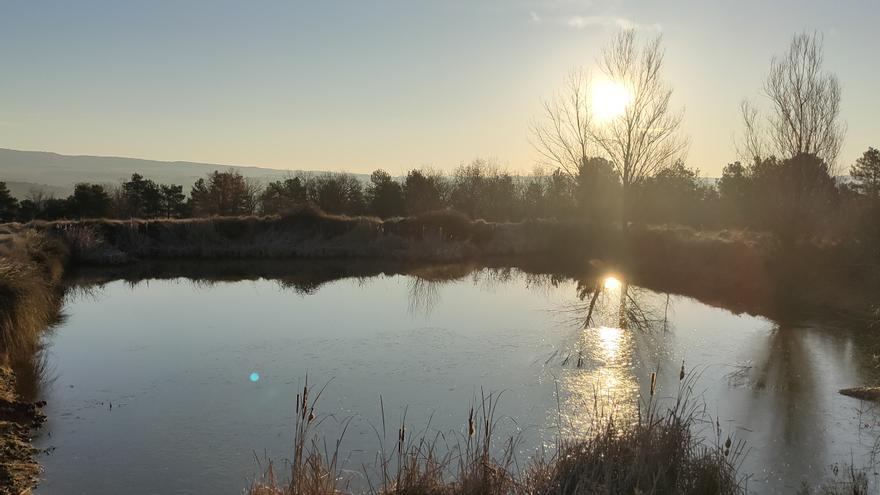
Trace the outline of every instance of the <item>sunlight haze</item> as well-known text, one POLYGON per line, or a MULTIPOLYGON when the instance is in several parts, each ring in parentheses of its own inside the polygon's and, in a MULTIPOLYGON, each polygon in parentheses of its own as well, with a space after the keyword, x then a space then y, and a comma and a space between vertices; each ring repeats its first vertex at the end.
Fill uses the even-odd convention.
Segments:
POLYGON ((686 164, 714 177, 737 155, 731 142, 740 122, 738 104, 744 98, 757 98, 773 52, 783 53, 793 33, 817 30, 825 35, 825 66, 839 77, 843 90, 841 117, 849 128, 839 161, 848 167, 877 134, 879 66, 854 54, 873 44, 880 13, 873 2, 704 2, 577 1, 573 0, 370 2, 187 1, 121 2, 86 0, 79 2, 6 2, 0 20, 0 147, 74 154, 104 155, 297 169, 341 170, 363 174, 381 166, 395 175, 425 164, 445 171, 478 157, 492 158, 510 171, 530 172, 539 159, 529 140, 528 125, 574 66, 592 71, 601 48, 619 28, 634 28, 646 34, 663 33, 667 65, 664 76, 674 89, 674 105, 685 110, 683 131, 691 140, 686 164))

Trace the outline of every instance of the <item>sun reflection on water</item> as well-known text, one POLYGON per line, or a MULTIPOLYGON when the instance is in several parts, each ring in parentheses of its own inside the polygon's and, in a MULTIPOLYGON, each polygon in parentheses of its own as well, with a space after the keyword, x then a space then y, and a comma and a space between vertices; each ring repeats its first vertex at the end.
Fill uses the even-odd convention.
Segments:
POLYGON ((605 289, 610 290, 616 290, 621 287, 622 283, 619 279, 614 276, 606 276, 603 283, 605 289))
POLYGON ((598 342, 601 346, 605 359, 613 361, 617 355, 620 345, 623 333, 622 329, 609 327, 601 327, 597 329, 598 333, 598 342))
POLYGON ((636 420, 638 412, 637 404, 639 388, 634 372, 634 344, 631 333, 621 328, 610 326, 600 326, 584 329, 580 332, 576 346, 578 355, 582 357, 582 365, 564 368, 559 380, 559 411, 560 429, 563 436, 574 438, 586 436, 595 428, 602 425, 612 416, 617 424, 622 425, 636 420))

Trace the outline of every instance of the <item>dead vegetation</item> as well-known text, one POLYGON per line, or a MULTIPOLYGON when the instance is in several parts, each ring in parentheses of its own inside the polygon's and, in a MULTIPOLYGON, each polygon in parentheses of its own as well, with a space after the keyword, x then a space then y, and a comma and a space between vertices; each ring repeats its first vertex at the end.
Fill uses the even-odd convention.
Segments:
MULTIPOLYGON (((554 454, 539 453, 522 465, 515 458, 517 438, 504 438, 496 433, 499 395, 483 394, 470 409, 466 425, 453 435, 458 439, 450 447, 447 436, 412 435, 405 423, 397 427, 395 445, 388 451, 381 445, 375 466, 363 468, 368 480, 366 492, 378 494, 493 495, 516 494, 592 494, 625 493, 662 494, 745 494, 745 479, 738 472, 744 445, 723 434, 719 426, 693 405, 690 397, 694 378, 690 374, 682 379, 678 395, 668 403, 649 398, 634 423, 618 422, 614 416, 601 416, 593 428, 572 439, 560 439, 554 454), (708 424, 714 431, 715 443, 706 443, 698 430, 708 424)), ((326 495, 351 492, 341 464, 340 439, 335 442, 336 449, 326 449, 327 442, 321 442, 316 430, 322 419, 314 407, 310 389, 306 386, 298 398, 293 451, 288 478, 281 482, 271 462, 261 479, 248 490, 248 495, 326 495)), ((387 434, 383 418, 382 431, 377 433, 380 445, 387 434)))
POLYGON ((58 285, 63 273, 68 251, 62 242, 47 238, 31 230, 6 229, 0 230, 0 494, 20 494, 35 486, 40 472, 35 450, 30 443, 31 429, 41 425, 45 418, 40 409, 44 403, 24 401, 16 391, 16 376, 12 368, 26 368, 38 354, 43 331, 58 317, 61 302, 58 285))

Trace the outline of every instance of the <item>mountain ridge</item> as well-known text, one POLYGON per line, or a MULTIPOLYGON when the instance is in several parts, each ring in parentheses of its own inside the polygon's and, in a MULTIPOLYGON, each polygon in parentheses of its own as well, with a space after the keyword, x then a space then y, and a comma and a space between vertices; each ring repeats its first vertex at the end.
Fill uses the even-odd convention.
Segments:
MULTIPOLYGON (((326 171, 291 170, 262 167, 251 165, 230 165, 185 161, 166 161, 127 157, 84 155, 66 155, 49 151, 35 151, 0 148, 0 181, 24 183, 45 186, 50 189, 72 191, 75 184, 80 182, 103 183, 116 183, 129 178, 134 172, 160 183, 179 184, 188 187, 196 180, 216 170, 235 170, 244 176, 264 182, 281 179, 297 173, 320 174, 326 171)), ((365 174, 352 174, 362 179, 369 176, 365 174)))

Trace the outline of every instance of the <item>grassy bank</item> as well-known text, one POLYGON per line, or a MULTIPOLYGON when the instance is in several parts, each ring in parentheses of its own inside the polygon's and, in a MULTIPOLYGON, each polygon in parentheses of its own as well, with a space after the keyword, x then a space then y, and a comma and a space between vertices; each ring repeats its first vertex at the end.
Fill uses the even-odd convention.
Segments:
POLYGON ((42 424, 45 418, 40 411, 41 404, 24 400, 19 393, 21 386, 13 369, 24 370, 23 375, 34 366, 33 358, 38 354, 42 333, 59 317, 61 296, 58 285, 62 277, 68 254, 65 244, 57 239, 52 239, 29 230, 5 229, 0 232, 0 454, 0 494, 19 494, 35 486, 39 476, 39 466, 35 458, 36 452, 30 444, 30 430, 42 424))
POLYGON ((590 260, 603 260, 603 265, 624 272, 632 282, 652 289, 695 297, 711 304, 782 320, 793 314, 838 312, 870 319, 874 297, 880 290, 880 268, 860 264, 848 245, 806 243, 784 246, 772 235, 743 231, 697 231, 679 226, 633 227, 625 231, 573 221, 540 220, 512 223, 474 222, 455 212, 441 211, 408 218, 387 219, 328 215, 312 209, 304 209, 282 217, 219 217, 177 220, 93 220, 31 223, 27 227, 66 244, 76 265, 110 266, 157 260, 223 260, 224 264, 236 259, 350 259, 410 263, 489 263, 498 259, 514 260, 515 266, 533 266, 537 270, 578 278, 590 276, 590 260))
POLYGON ((312 209, 305 209, 282 217, 220 217, 174 220, 91 220, 30 223, 29 227, 52 236, 63 238, 70 244, 74 258, 79 262, 105 265, 147 259, 197 258, 203 259, 258 258, 361 258, 418 259, 440 261, 460 261, 481 256, 538 254, 549 250, 581 245, 596 235, 573 240, 583 229, 572 230, 568 224, 555 222, 496 223, 472 221, 455 212, 436 212, 409 218, 382 220, 370 217, 348 217, 328 215, 312 209))
POLYGON ((56 240, 70 253, 71 265, 110 267, 140 265, 142 272, 157 261, 217 260, 220 271, 237 264, 233 260, 248 260, 238 273, 248 278, 251 260, 356 260, 351 266, 379 262, 406 265, 449 263, 491 264, 499 261, 531 271, 584 279, 594 276, 598 266, 622 272, 630 282, 653 290, 690 296, 713 305, 783 321, 813 315, 838 314, 865 321, 876 318, 875 296, 880 292, 880 268, 859 263, 853 246, 807 243, 784 246, 770 234, 738 231, 701 231, 675 226, 635 227, 626 230, 571 221, 540 220, 514 223, 472 221, 454 211, 435 212, 409 218, 382 219, 328 215, 313 209, 304 209, 285 216, 257 217, 216 217, 179 220, 96 220, 41 222, 15 226, 19 234, 56 240))

